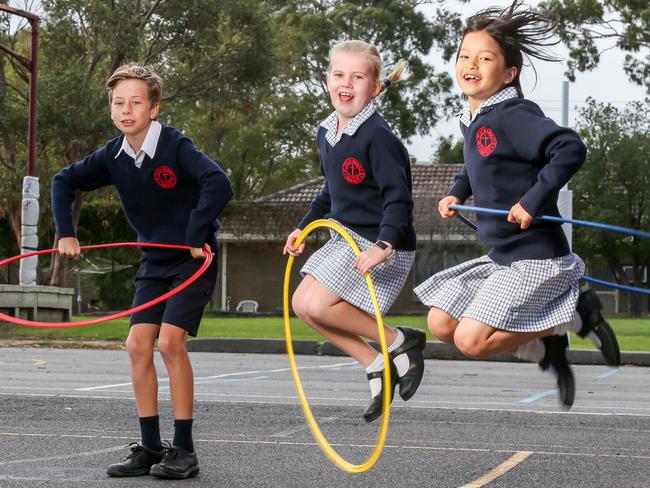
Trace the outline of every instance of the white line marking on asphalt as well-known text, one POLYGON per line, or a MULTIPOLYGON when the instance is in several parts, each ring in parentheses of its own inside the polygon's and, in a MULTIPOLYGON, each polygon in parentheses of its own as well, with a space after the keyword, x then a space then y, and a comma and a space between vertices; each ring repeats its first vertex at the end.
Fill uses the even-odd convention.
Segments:
MULTIPOLYGON (((114 447, 65 455, 61 456, 54 456, 22 459, 0 462, 0 466, 37 462, 60 460, 76 458, 83 456, 89 456, 121 450, 125 448, 123 445, 114 447)), ((60 435, 60 437, 73 437, 92 438, 96 438, 96 436, 84 436, 60 435)), ((10 433, 0 433, 0 435, 13 435, 10 433)))
POLYGON ((488 484, 511 470, 520 464, 534 453, 530 451, 519 451, 504 462, 499 465, 492 470, 476 480, 458 487, 460 488, 480 488, 488 484))
MULTIPOLYGON (((228 373, 217 375, 201 377, 195 378, 195 381, 200 380, 205 380, 255 374, 275 373, 291 371, 291 368, 278 368, 280 369, 264 370, 258 370, 228 373)), ((338 368, 344 366, 354 365, 359 364, 355 361, 351 362, 346 362, 327 365, 298 367, 299 370, 338 368)), ((133 383, 129 382, 125 383, 88 387, 75 389, 75 391, 90 391, 113 388, 123 386, 129 386, 133 383)), ((169 382, 168 378, 158 378, 158 382, 169 382)))

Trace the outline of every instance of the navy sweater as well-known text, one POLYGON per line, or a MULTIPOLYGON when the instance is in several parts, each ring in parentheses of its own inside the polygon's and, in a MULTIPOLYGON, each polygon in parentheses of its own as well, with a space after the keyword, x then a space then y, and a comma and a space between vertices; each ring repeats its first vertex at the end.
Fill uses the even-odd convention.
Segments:
MULTIPOLYGON (((58 237, 76 236, 71 208, 75 195, 75 190, 88 191, 115 184, 129 222, 138 235, 138 242, 150 242, 189 245, 198 249, 206 243, 215 246, 214 234, 219 227, 217 218, 233 195, 229 179, 217 164, 197 149, 191 140, 174 127, 163 126, 153 161, 147 154, 140 169, 136 167, 133 159, 123 152, 116 158, 124 136, 113 139, 84 159, 65 168, 54 176, 51 190, 53 211, 58 237)), ((142 248, 150 259, 166 259, 179 253, 148 248, 142 248)))
MULTIPOLYGON (((522 98, 513 98, 494 105, 489 111, 479 114, 468 127, 461 123, 464 140, 464 165, 449 194, 463 201, 472 195, 477 206, 508 210, 518 202, 532 216, 544 215, 560 216, 557 205, 558 192, 582 165, 586 157, 585 145, 574 131, 560 126, 545 116, 536 104, 522 98)), ((509 223, 503 215, 477 214, 480 240, 492 247, 488 255, 496 262, 505 266, 522 259, 545 259, 563 256, 571 252, 560 223, 534 221, 528 229, 522 231, 517 224, 509 223)))
POLYGON ((358 129, 353 136, 343 134, 340 141, 332 147, 325 139, 326 129, 320 126, 317 136, 317 143, 320 155, 320 169, 326 180, 322 189, 312 203, 309 211, 297 227, 301 229, 314 220, 328 216, 373 242, 380 240, 390 242, 396 250, 416 250, 416 240, 413 219, 412 185, 408 152, 381 116, 375 112, 358 129))

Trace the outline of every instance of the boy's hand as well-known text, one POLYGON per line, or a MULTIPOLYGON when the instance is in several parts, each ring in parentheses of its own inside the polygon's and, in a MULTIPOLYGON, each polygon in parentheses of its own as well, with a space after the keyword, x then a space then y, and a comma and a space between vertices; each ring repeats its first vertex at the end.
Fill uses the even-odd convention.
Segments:
POLYGON ((461 200, 454 196, 447 196, 439 201, 438 205, 438 209, 440 214, 443 219, 447 219, 453 217, 454 217, 458 214, 458 210, 450 209, 449 206, 453 204, 460 204, 461 200))
POLYGON ((64 237, 59 239, 58 244, 58 251, 61 256, 71 257, 75 259, 78 259, 81 253, 79 243, 76 237, 64 237))
POLYGON ((518 203, 511 208, 507 218, 508 222, 512 223, 516 223, 520 224, 520 229, 527 229, 533 221, 533 217, 518 203))
POLYGON ((359 270, 358 271, 363 275, 368 272, 373 268, 386 260, 387 256, 383 250, 376 246, 372 246, 372 247, 358 255, 352 268, 359 270))
POLYGON ((299 256, 304 250, 305 246, 304 242, 297 247, 293 246, 295 242, 303 231, 299 229, 294 229, 288 237, 283 250, 283 255, 289 254, 292 256, 299 256))
MULTIPOLYGON (((204 257, 203 248, 190 248, 190 252, 193 258, 198 259, 200 259, 204 257)), ((206 242, 205 247, 210 252, 212 252, 210 247, 206 242)))

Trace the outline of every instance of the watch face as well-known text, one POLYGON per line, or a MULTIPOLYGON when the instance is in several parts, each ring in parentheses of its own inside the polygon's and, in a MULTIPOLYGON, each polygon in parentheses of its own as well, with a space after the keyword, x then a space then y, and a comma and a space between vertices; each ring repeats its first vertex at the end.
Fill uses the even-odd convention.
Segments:
POLYGON ((386 251, 384 250, 388 249, 388 245, 385 242, 381 241, 377 241, 375 244, 375 246, 379 247, 380 249, 386 251))

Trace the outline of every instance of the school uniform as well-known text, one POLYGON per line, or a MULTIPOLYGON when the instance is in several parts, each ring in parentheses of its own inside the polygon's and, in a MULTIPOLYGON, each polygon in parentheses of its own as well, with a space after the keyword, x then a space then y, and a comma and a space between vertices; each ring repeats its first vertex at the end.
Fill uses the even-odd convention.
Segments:
MULTIPOLYGON (((350 234, 362 252, 370 248, 379 240, 390 242, 394 249, 393 256, 370 271, 382 314, 386 312, 398 297, 414 260, 416 241, 413 219, 412 185, 408 152, 376 110, 375 102, 370 102, 341 132, 337 133, 338 117, 335 111, 319 125, 316 141, 319 151, 320 169, 325 178, 324 186, 311 204, 308 212, 297 227, 302 229, 314 220, 327 217, 341 224, 350 234)), ((348 243, 332 230, 330 240, 312 255, 300 271, 303 276, 310 275, 343 299, 370 314, 375 314, 365 278, 352 267, 356 257, 348 243)))
MULTIPOLYGON (((114 139, 82 160, 60 171, 54 178, 52 184, 52 206, 58 238, 76 236, 71 208, 76 190, 89 191, 110 185, 116 187, 128 221, 137 234, 138 242, 177 244, 199 248, 208 243, 213 251, 217 250, 216 232, 219 228, 218 216, 233 195, 228 177, 218 165, 195 147, 192 141, 175 128, 153 121, 141 149, 135 154, 123 135, 114 139)), ((136 277, 136 291, 132 305, 137 306, 165 293, 191 276, 201 265, 201 260, 194 260, 188 251, 143 247, 139 268, 136 277)), ((192 285, 165 302, 133 315, 131 325, 138 323, 169 323, 185 329, 192 336, 196 335, 204 307, 208 303, 216 281, 216 259, 209 269, 192 285)))
MULTIPOLYGON (((491 248, 487 255, 439 272, 413 290, 425 306, 440 308, 456 319, 468 317, 502 330, 521 332, 540 331, 572 321, 579 293, 578 280, 584 273, 584 264, 578 256, 572 253, 560 223, 535 221, 524 231, 517 224, 509 223, 503 216, 479 213, 477 217, 479 238, 491 248)), ((464 201, 473 195, 476 206, 508 210, 518 202, 531 216, 544 215, 560 216, 557 204, 559 191, 582 165, 586 156, 586 149, 578 134, 548 119, 536 104, 518 96, 515 88, 509 87, 492 96, 479 107, 471 119, 468 108, 461 117, 461 128, 464 138, 464 164, 448 194, 464 201)))

